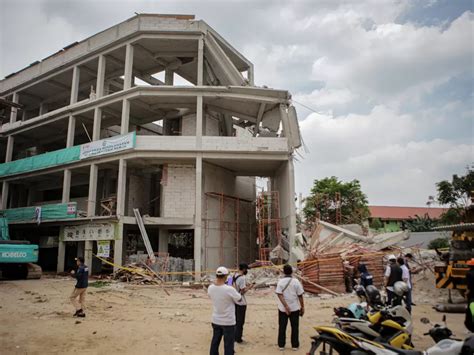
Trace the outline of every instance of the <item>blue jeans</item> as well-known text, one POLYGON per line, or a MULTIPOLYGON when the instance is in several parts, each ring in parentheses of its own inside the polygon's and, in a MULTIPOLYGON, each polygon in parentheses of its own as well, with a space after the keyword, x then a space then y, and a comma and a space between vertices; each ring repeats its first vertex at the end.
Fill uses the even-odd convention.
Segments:
POLYGON ((224 355, 234 355, 235 328, 235 325, 227 326, 219 325, 212 323, 213 332, 213 336, 211 342, 210 355, 219 355, 219 347, 222 337, 224 337, 224 355))

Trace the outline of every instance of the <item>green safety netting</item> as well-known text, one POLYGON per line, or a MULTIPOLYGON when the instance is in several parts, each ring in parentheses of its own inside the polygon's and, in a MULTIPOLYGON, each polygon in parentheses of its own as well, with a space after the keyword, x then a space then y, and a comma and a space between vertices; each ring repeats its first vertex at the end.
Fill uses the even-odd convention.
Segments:
POLYGON ((0 165, 0 176, 6 176, 31 171, 42 169, 72 162, 79 160, 81 147, 79 146, 75 146, 73 147, 67 148, 30 157, 9 162, 0 165))
POLYGON ((36 211, 36 207, 41 207, 41 216, 40 220, 51 220, 62 219, 75 218, 77 215, 77 202, 69 202, 71 203, 50 204, 46 205, 29 207, 8 209, 4 210, 0 210, 0 214, 10 222, 19 221, 33 221, 37 220, 36 211))

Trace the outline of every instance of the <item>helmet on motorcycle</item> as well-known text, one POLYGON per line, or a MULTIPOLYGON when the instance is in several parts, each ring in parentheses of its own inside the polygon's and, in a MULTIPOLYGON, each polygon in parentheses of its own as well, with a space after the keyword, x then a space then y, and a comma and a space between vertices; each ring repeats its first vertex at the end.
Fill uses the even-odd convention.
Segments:
POLYGON ((402 281, 396 281, 393 287, 393 291, 396 295, 401 297, 402 296, 406 293, 407 293, 409 289, 407 283, 406 283, 402 281))
POLYGON ((381 295, 378 289, 373 285, 369 285, 366 289, 366 293, 369 301, 371 305, 381 304, 382 302, 381 295))
POLYGON ((351 304, 350 304, 348 308, 354 316, 354 318, 358 319, 362 319, 366 317, 366 312, 364 308, 361 304, 355 303, 351 304))

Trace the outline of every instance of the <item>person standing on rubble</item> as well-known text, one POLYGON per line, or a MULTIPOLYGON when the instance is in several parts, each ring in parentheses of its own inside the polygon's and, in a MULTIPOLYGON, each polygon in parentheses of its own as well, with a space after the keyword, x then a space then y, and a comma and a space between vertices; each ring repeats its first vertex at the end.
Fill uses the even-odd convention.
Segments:
POLYGON ((299 317, 304 315, 304 304, 303 295, 304 291, 302 285, 297 279, 292 277, 293 270, 290 265, 285 265, 283 269, 284 273, 284 277, 277 282, 276 293, 278 297, 279 322, 278 341, 278 345, 281 351, 284 351, 286 340, 286 330, 289 318, 291 326, 291 342, 293 350, 297 351, 300 345, 299 340, 299 317))
POLYGON ((411 276, 410 271, 405 263, 404 257, 400 257, 397 259, 397 263, 400 267, 402 271, 402 277, 403 281, 407 284, 408 288, 408 290, 406 294, 405 295, 405 301, 406 307, 409 313, 411 313, 412 305, 411 298, 412 300, 412 291, 411 276))
POLYGON ((246 276, 248 272, 249 267, 246 263, 239 264, 239 271, 232 278, 232 284, 235 288, 242 296, 241 301, 237 302, 235 306, 236 321, 235 336, 235 341, 238 343, 243 343, 243 328, 245 320, 247 305, 245 293, 253 287, 253 284, 248 284, 246 276))
POLYGON ((223 336, 224 339, 224 355, 234 355, 235 329, 236 323, 235 304, 240 301, 242 298, 241 294, 237 292, 235 288, 226 284, 226 280, 229 273, 228 269, 222 266, 216 269, 216 279, 215 284, 211 284, 208 289, 208 295, 211 299, 213 304, 212 322, 213 334, 210 350, 210 355, 219 355, 219 346, 223 336))
POLYGON ((74 260, 76 260, 77 267, 77 271, 73 270, 71 271, 71 275, 75 276, 76 280, 76 284, 74 289, 70 297, 70 300, 76 310, 73 316, 76 317, 85 317, 85 298, 87 290, 88 284, 88 275, 89 271, 87 266, 84 263, 84 257, 78 257, 74 260))
POLYGON ((360 263, 358 266, 359 278, 359 284, 365 288, 370 285, 373 285, 373 277, 369 272, 366 265, 364 263, 360 263))
POLYGON ((389 305, 391 305, 394 293, 393 288, 394 284, 398 281, 403 281, 402 276, 402 270, 397 263, 397 259, 394 254, 388 256, 389 263, 386 268, 384 276, 384 285, 386 289, 387 295, 387 301, 389 305))

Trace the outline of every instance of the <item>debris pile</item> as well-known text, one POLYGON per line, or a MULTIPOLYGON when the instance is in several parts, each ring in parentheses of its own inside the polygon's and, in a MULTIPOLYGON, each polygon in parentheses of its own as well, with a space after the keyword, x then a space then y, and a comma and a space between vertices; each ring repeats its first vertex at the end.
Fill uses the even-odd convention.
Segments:
POLYGON ((140 263, 132 263, 114 273, 114 279, 124 282, 138 284, 160 284, 162 281, 157 274, 151 272, 149 268, 146 267, 146 264, 140 263))
POLYGON ((128 257, 128 262, 123 269, 116 272, 114 276, 116 280, 141 284, 146 284, 159 283, 164 281, 183 282, 188 282, 194 280, 194 260, 174 257, 162 256, 156 257, 152 263, 146 254, 133 254, 128 257))
POLYGON ((332 253, 330 254, 323 254, 315 256, 311 256, 307 259, 305 261, 300 268, 302 274, 303 286, 306 292, 317 294, 325 291, 323 288, 328 289, 336 293, 341 293, 345 292, 344 275, 343 260, 340 254, 336 253, 332 253))
POLYGON ((397 244, 409 238, 409 232, 405 231, 372 235, 363 235, 363 229, 354 225, 340 226, 319 220, 306 239, 303 233, 297 237, 298 253, 304 255, 301 269, 303 277, 303 286, 307 292, 317 294, 330 291, 334 293, 342 293, 353 287, 355 278, 359 278, 357 268, 362 262, 373 276, 375 286, 380 288, 383 284, 384 266, 384 254, 393 252, 398 249, 397 244))

